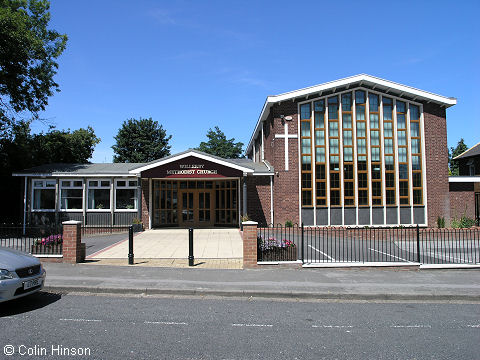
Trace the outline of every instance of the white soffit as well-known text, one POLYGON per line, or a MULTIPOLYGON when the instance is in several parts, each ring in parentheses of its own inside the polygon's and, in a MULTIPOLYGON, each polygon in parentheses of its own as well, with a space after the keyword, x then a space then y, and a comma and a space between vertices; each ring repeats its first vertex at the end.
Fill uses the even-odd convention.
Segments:
POLYGON ((449 183, 480 183, 480 176, 450 176, 448 180, 449 180, 449 183))
MULTIPOLYGON (((273 103, 290 100, 294 100, 295 98, 304 97, 311 94, 320 93, 331 89, 340 88, 356 83, 363 85, 375 86, 375 90, 394 90, 402 95, 408 95, 412 97, 416 100, 423 100, 437 103, 443 106, 448 107, 456 105, 457 99, 432 93, 394 82, 365 74, 361 74, 325 83, 277 95, 268 96, 266 100, 246 150, 247 154, 252 147, 253 142, 259 130, 260 124, 265 120, 269 110, 273 103)), ((392 93, 391 96, 399 96, 392 93)))

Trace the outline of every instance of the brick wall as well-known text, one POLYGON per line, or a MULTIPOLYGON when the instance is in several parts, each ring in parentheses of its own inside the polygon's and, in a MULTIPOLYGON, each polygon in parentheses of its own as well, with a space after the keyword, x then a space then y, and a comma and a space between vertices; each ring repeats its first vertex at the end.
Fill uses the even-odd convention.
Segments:
POLYGON ((447 140, 446 117, 445 109, 437 105, 432 103, 428 104, 424 104, 424 117, 425 139, 426 175, 428 223, 429 226, 435 226, 438 215, 445 218, 448 224, 450 219, 450 202, 448 178, 448 159, 447 140))
POLYGON ((274 213, 275 223, 285 223, 288 219, 299 224, 299 162, 298 139, 288 139, 289 161, 289 171, 285 170, 285 140, 281 138, 275 139, 274 134, 285 134, 285 129, 280 116, 292 116, 292 120, 284 122, 288 125, 288 134, 298 134, 298 111, 297 102, 288 101, 272 107, 272 122, 271 141, 274 145, 272 152, 271 150, 272 164, 277 174, 274 179, 274 213))
POLYGON ((464 215, 470 218, 475 219, 475 202, 474 183, 449 183, 450 197, 450 215, 453 219, 455 217, 458 219, 464 215))
POLYGON ((247 176, 247 213, 253 221, 263 224, 268 224, 271 222, 270 215, 270 193, 270 176, 247 176))
POLYGON ((141 201, 142 221, 145 229, 149 229, 149 183, 148 179, 141 179, 141 184, 142 190, 141 201))

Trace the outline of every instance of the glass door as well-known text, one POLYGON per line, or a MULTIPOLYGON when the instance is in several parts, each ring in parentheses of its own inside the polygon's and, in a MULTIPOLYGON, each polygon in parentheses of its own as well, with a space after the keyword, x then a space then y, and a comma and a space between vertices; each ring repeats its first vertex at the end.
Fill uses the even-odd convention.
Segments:
POLYGON ((194 224, 194 195, 195 195, 193 191, 188 191, 186 192, 182 192, 181 197, 182 195, 182 200, 181 205, 182 203, 181 216, 181 225, 184 226, 193 226, 194 224))

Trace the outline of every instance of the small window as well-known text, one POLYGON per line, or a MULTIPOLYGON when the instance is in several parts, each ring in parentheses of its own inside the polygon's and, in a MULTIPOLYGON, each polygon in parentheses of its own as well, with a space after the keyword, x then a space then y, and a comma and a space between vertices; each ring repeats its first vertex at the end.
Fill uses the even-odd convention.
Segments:
POLYGON ((115 210, 135 210, 138 208, 137 203, 137 188, 138 184, 136 180, 116 180, 115 193, 115 210))
POLYGON ((55 200, 55 192, 56 180, 33 180, 33 199, 32 203, 33 210, 55 210, 56 201, 55 200))
POLYGON ((110 180, 88 180, 88 209, 93 210, 110 210, 110 180))
POLYGON ((60 208, 63 210, 83 210, 83 182, 76 180, 60 180, 60 208))

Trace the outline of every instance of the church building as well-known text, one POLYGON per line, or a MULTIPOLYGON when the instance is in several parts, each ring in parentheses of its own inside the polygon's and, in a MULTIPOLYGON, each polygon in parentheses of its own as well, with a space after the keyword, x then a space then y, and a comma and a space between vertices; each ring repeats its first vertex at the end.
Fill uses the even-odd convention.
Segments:
POLYGON ((238 227, 244 214, 263 225, 287 222, 316 226, 390 226, 435 225, 437 217, 449 218, 450 211, 446 123, 446 109, 456 104, 456 99, 439 95, 368 75, 363 74, 281 94, 267 97, 246 149, 246 159, 224 159, 194 150, 189 150, 147 163, 137 164, 49 164, 25 170, 13 175, 24 177, 24 223, 44 223, 80 219, 85 226, 124 226, 141 219, 145 228, 170 227, 206 227, 221 226, 238 227))

